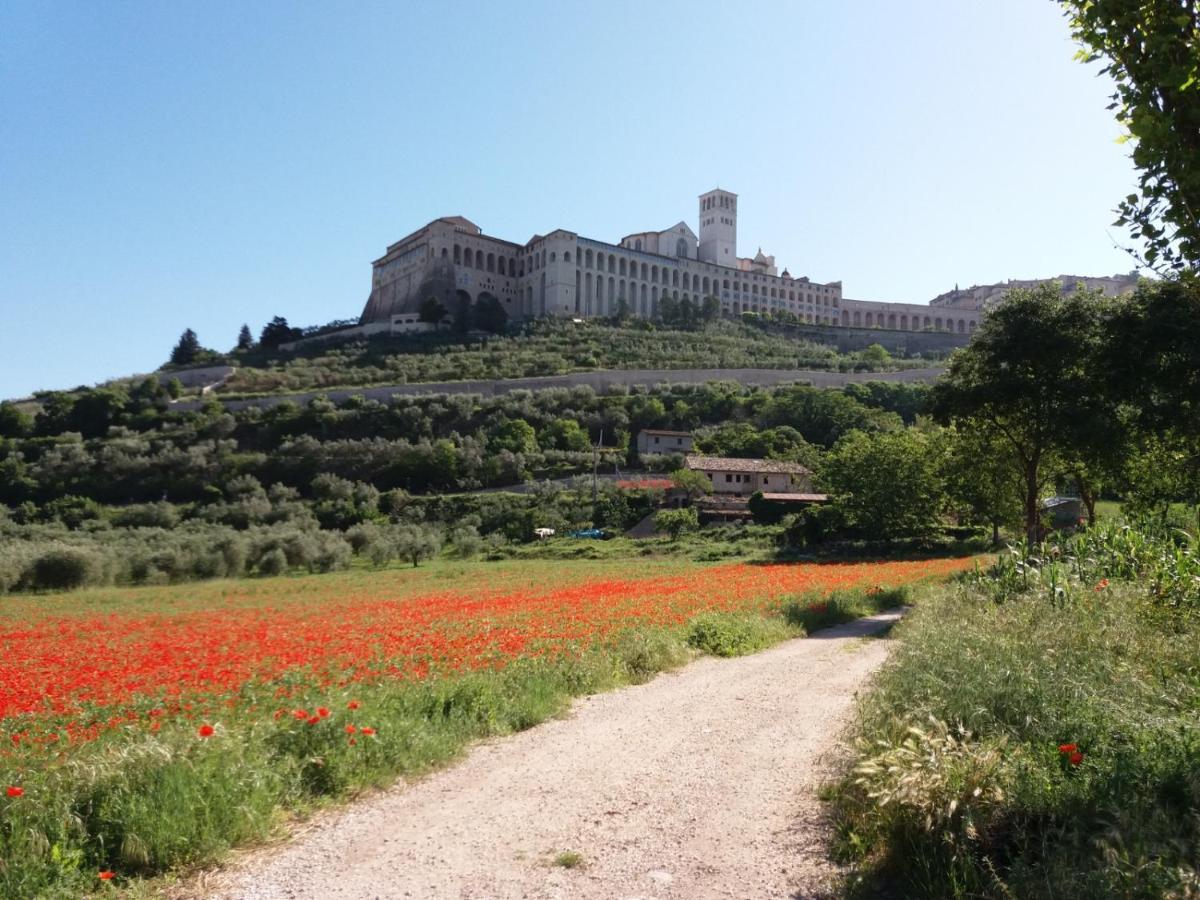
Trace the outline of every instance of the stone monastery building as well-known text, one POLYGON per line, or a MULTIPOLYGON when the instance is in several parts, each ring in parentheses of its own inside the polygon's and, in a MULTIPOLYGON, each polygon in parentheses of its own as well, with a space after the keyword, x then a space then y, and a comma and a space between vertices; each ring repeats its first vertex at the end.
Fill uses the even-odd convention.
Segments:
POLYGON ((725 316, 788 311, 806 323, 919 331, 932 330, 968 334, 976 328, 983 314, 979 309, 845 299, 840 281, 821 283, 777 269, 775 258, 760 251, 752 258, 737 257, 737 194, 717 188, 698 197, 698 234, 683 220, 664 230, 632 233, 614 244, 558 229, 520 244, 484 234, 477 225, 460 216, 440 218, 395 243, 373 265, 371 292, 360 321, 372 330, 396 329, 412 321, 422 302, 434 296, 450 311, 491 296, 499 301, 511 319, 551 316, 581 318, 613 316, 623 309, 635 316, 654 318, 664 297, 701 303, 708 297, 716 297, 725 316))

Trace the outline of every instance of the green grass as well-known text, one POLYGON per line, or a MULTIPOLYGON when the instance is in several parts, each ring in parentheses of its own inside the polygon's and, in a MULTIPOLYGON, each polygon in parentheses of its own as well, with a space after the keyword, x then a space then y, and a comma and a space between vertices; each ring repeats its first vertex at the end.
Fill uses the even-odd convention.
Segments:
POLYGON ((952 897, 1195 897, 1200 886, 1200 625, 1195 605, 1161 589, 1161 574, 1103 583, 1107 565, 1124 565, 1128 553, 1104 561, 1099 540, 1119 541, 1115 535, 1075 546, 1089 554, 1071 560, 1072 545, 1017 592, 993 590, 985 578, 939 589, 898 626, 899 646, 864 703, 852 734, 859 746, 856 767, 828 791, 836 824, 836 855, 855 867, 846 892, 856 896, 952 897), (1058 747, 1074 743, 1082 755, 1076 766, 1058 747))
POLYGON ((570 869, 582 868, 585 864, 585 859, 581 853, 574 851, 562 851, 556 855, 553 861, 553 865, 563 868, 570 869))

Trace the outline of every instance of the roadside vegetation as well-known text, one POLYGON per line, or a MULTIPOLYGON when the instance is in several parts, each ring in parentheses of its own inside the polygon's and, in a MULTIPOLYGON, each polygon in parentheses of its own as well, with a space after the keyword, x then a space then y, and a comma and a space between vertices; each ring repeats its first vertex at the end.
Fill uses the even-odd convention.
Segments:
POLYGON ((1032 555, 1014 551, 926 599, 897 629, 899 640, 891 662, 879 677, 852 732, 859 754, 852 771, 830 792, 836 819, 836 856, 856 866, 847 886, 854 896, 963 897, 1188 897, 1200 890, 1200 719, 1200 562, 1194 539, 1175 531, 1111 522, 1079 535, 1038 546, 1032 555))

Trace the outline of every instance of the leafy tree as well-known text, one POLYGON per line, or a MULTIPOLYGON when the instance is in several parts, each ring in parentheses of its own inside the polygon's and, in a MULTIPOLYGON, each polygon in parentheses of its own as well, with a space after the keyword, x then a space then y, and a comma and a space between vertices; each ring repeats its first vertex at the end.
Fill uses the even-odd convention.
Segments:
POLYGON ((1185 434, 1200 438, 1200 278, 1192 272, 1178 278, 1162 281, 1143 281, 1132 295, 1118 300, 1105 324, 1103 357, 1098 368, 1105 373, 1109 390, 1134 411, 1137 426, 1149 432, 1179 429, 1185 434))
POLYGON ((805 385, 799 385, 777 390, 758 416, 758 426, 763 427, 786 425, 797 430, 807 441, 825 447, 831 446, 843 435, 852 430, 896 430, 903 426, 898 415, 866 407, 840 391, 819 390, 805 385))
POLYGON ((947 430, 948 447, 943 470, 951 503, 965 507, 973 519, 991 525, 993 545, 1000 543, 1000 528, 1005 525, 1020 522, 1022 518, 1022 480, 1008 458, 1011 451, 999 433, 984 421, 962 420, 957 428, 947 430))
POLYGON ((699 316, 704 323, 715 321, 720 317, 721 311, 721 305, 719 299, 713 295, 709 295, 704 297, 700 307, 699 316))
POLYGON ((589 436, 574 419, 558 418, 551 422, 543 431, 538 442, 545 447, 552 447, 556 449, 581 452, 589 450, 592 446, 589 436))
POLYGON ((683 533, 697 530, 699 526, 698 513, 694 507, 686 507, 688 508, 660 510, 655 516, 655 524, 658 529, 666 532, 673 540, 677 540, 683 533))
POLYGON ((0 438, 17 438, 27 436, 33 429, 33 418, 14 404, 6 401, 0 403, 0 438))
POLYGON ((939 449, 931 436, 913 429, 892 433, 872 433, 853 431, 842 437, 827 455, 822 481, 842 519, 864 537, 874 539, 890 539, 906 537, 927 537, 936 531, 945 502, 944 486, 940 473, 939 449))
POLYGON ((86 438, 102 437, 111 426, 117 423, 123 415, 130 398, 123 388, 97 388, 81 392, 72 406, 68 419, 69 430, 77 431, 86 438))
POLYGON ((1087 48, 1076 55, 1087 63, 1103 59, 1103 69, 1115 82, 1112 107, 1133 145, 1132 160, 1140 171, 1138 191, 1120 203, 1117 224, 1128 225, 1146 246, 1144 261, 1149 266, 1176 271, 1200 265, 1200 24, 1196 0, 1061 0, 1075 37, 1087 48))
POLYGON ((1110 405, 1097 379, 1094 362, 1101 334, 1102 306, 1099 294, 1081 291, 1064 298, 1057 284, 1047 284, 1009 291, 1004 302, 991 312, 969 346, 953 355, 946 375, 934 385, 930 404, 938 420, 970 428, 975 421, 985 424, 1008 450, 1004 455, 1023 485, 1024 530, 1030 547, 1038 540, 1040 491, 1053 473, 1054 458, 1078 458, 1083 447, 1100 443, 1099 431, 1114 422, 1110 405))
POLYGON ((302 335, 300 329, 292 328, 285 317, 275 316, 261 331, 259 343, 262 347, 270 349, 278 348, 280 344, 296 339, 302 335))
POLYGON ((506 419, 493 431, 489 441, 489 446, 494 450, 507 451, 513 453, 529 454, 537 452, 538 448, 536 433, 533 427, 523 419, 506 419))
POLYGON ((711 493, 712 487, 710 480, 704 473, 686 468, 680 468, 671 473, 670 478, 675 489, 683 492, 690 501, 711 493))
POLYGON ((475 303, 471 312, 471 318, 473 326, 479 329, 493 333, 498 333, 504 330, 508 321, 508 314, 499 299, 489 294, 483 294, 475 303))
POLYGON ((246 350, 251 349, 254 343, 252 333, 247 323, 243 324, 239 332, 236 347, 237 350, 246 350))
POLYGON ((182 334, 170 355, 170 363, 174 365, 189 365, 195 362, 202 348, 194 330, 188 328, 182 334))
POLYGON ((167 382, 166 389, 168 396, 172 399, 178 399, 183 395, 185 388, 180 378, 174 377, 167 382))
POLYGON ((413 524, 406 524, 396 528, 394 534, 394 543, 399 556, 411 562, 413 567, 417 567, 420 562, 436 555, 441 548, 443 541, 441 531, 429 526, 413 524))
POLYGON ((439 324, 444 321, 448 314, 448 312, 446 308, 437 297, 431 296, 425 299, 421 304, 419 308, 419 321, 431 324, 439 324))

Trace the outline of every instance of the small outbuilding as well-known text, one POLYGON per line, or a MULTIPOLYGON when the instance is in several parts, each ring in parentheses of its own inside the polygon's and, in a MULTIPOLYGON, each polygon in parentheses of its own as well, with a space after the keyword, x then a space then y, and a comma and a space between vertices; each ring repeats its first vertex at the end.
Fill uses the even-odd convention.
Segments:
POLYGON ((637 450, 639 455, 652 454, 683 454, 690 453, 694 446, 693 436, 690 432, 655 429, 643 429, 637 435, 637 450))

